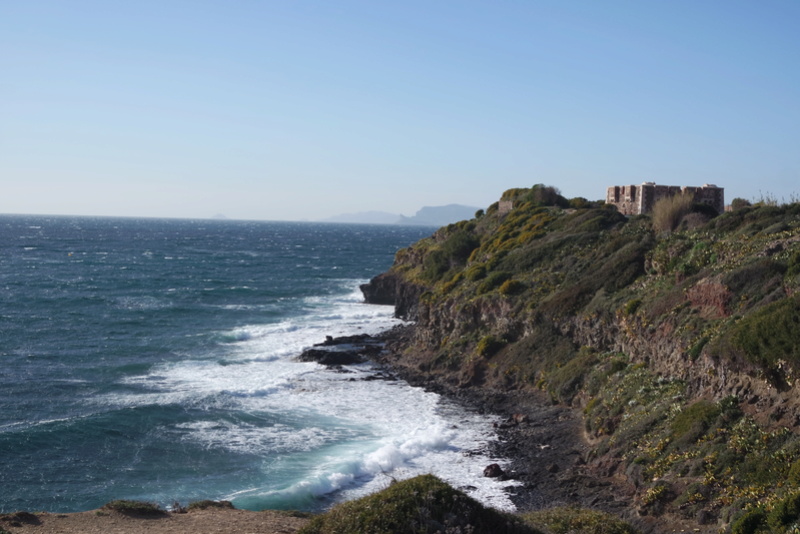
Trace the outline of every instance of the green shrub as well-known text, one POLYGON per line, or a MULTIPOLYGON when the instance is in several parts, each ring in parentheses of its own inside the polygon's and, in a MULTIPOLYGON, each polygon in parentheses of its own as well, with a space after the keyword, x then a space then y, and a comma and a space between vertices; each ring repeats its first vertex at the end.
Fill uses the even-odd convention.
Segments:
POLYGON ((673 420, 671 424, 671 428, 672 434, 674 439, 688 438, 688 441, 696 441, 707 429, 720 413, 720 408, 718 404, 703 400, 701 400, 683 409, 673 420))
POLYGON ((477 354, 482 357, 490 357, 497 353, 506 343, 492 335, 486 335, 477 343, 476 350, 477 354))
POLYGON ((767 525, 775 532, 781 532, 794 523, 800 518, 800 492, 796 492, 790 494, 777 503, 767 516, 767 525))
POLYGON ((786 361, 796 367, 800 367, 800 345, 797 341, 800 337, 800 296, 793 296, 784 298, 753 313, 739 321, 734 328, 731 337, 732 344, 743 351, 748 360, 761 366, 768 370, 773 370, 780 360, 786 361))
POLYGON ((696 361, 702 352, 702 350, 709 341, 709 337, 703 336, 688 350, 687 354, 692 361, 696 361))
POLYGON ((191 502, 186 509, 190 510, 205 510, 210 508, 221 509, 235 509, 234 505, 229 501, 225 501, 204 500, 200 501, 191 502))
POLYGON ((491 291, 501 285, 506 281, 510 279, 512 275, 510 273, 503 271, 496 271, 489 274, 483 282, 479 286, 477 290, 478 295, 491 291))
POLYGON ((799 274, 800 274, 800 250, 795 250, 791 255, 787 264, 787 269, 785 275, 787 278, 791 278, 799 274))
POLYGON ((766 524, 767 515, 763 508, 757 507, 746 512, 732 523, 731 528, 731 534, 756 534, 762 531, 766 524))
POLYGON ((587 232, 598 232, 602 230, 606 218, 599 216, 582 223, 577 229, 578 231, 587 232))
POLYGON ((480 243, 476 236, 467 231, 462 229, 455 232, 448 237, 442 245, 442 251, 452 264, 464 264, 467 260, 474 249, 478 247, 480 243))
POLYGON ((469 532, 475 534, 538 534, 535 530, 520 519, 486 507, 432 475, 423 475, 411 479, 395 483, 382 491, 360 499, 339 504, 327 512, 314 518, 309 524, 300 530, 299 534, 356 533, 385 534, 405 533, 414 534, 469 532))
POLYGON ((469 267, 466 271, 466 276, 468 280, 473 281, 477 281, 485 278, 486 274, 486 266, 482 264, 477 264, 469 267))
POLYGON ((500 293, 505 296, 509 296, 518 294, 524 291, 526 287, 525 284, 517 280, 509 279, 502 283, 499 289, 500 293))
POLYGON ((627 302, 624 309, 624 314, 628 316, 632 315, 638 310, 642 303, 641 299, 636 298, 627 302))
POLYGON ((435 282, 441 279, 443 275, 452 269, 464 265, 472 253, 480 244, 478 238, 470 231, 468 226, 451 225, 446 229, 450 233, 437 248, 430 250, 423 260, 422 278, 430 282, 435 282))
POLYGON ((784 264, 768 259, 761 259, 728 271, 724 274, 721 281, 736 295, 744 298, 752 305, 758 303, 765 295, 782 286, 783 278, 787 268, 784 264))
POLYGON ((788 474, 788 482, 795 486, 800 486, 800 460, 795 460, 791 465, 788 474))
POLYGON ((523 201, 530 202, 536 206, 556 206, 566 208, 570 206, 569 201, 560 194, 560 190, 552 186, 546 186, 542 184, 535 184, 523 198, 523 201))
POLYGON ((450 263, 448 257, 440 250, 434 250, 424 257, 423 264, 422 275, 424 279, 430 282, 437 282, 450 268, 450 263))
POLYGON ((160 516, 168 514, 165 510, 161 509, 158 504, 140 501, 128 500, 114 500, 104 505, 103 509, 111 510, 128 515, 155 516, 160 516))
POLYGON ((567 507, 560 507, 523 514, 523 519, 530 525, 536 527, 543 527, 553 534, 636 534, 637 530, 622 520, 608 513, 592 510, 567 507))
POLYGON ((568 361, 567 363, 552 372, 549 377, 548 382, 551 392, 562 402, 569 404, 580 389, 587 375, 593 368, 598 363, 598 359, 595 353, 588 349, 582 349, 577 356, 568 361))
POLYGON ((577 209, 586 209, 591 207, 591 203, 587 199, 583 197, 576 197, 569 199, 569 204, 570 208, 577 209))
POLYGON ((599 208, 593 208, 595 209, 581 210, 563 219, 556 227, 561 227, 560 224, 563 224, 563 230, 570 233, 593 232, 597 232, 610 229, 618 225, 626 224, 628 220, 625 216, 616 211, 599 208))

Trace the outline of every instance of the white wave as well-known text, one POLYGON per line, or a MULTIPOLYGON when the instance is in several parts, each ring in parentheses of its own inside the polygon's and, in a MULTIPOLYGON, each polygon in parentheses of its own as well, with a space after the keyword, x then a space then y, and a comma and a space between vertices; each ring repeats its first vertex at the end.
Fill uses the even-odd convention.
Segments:
POLYGON ((405 440, 398 439, 380 446, 371 452, 356 452, 352 446, 339 448, 310 468, 306 476, 288 487, 276 489, 252 488, 236 492, 226 497, 230 499, 243 498, 247 500, 269 503, 274 502, 291 502, 338 493, 338 500, 349 500, 383 489, 392 480, 401 480, 421 474, 433 473, 457 487, 470 487, 472 496, 486 504, 502 510, 513 511, 515 507, 501 488, 517 484, 512 481, 504 484, 489 480, 479 474, 464 476, 463 471, 474 471, 475 461, 466 461, 459 448, 454 445, 456 433, 436 429, 429 433, 421 432, 405 440))
POLYGON ((318 427, 309 427, 298 429, 281 423, 270 427, 263 427, 240 423, 235 424, 228 421, 201 421, 176 425, 177 429, 186 432, 181 440, 201 443, 206 449, 216 449, 249 454, 268 451, 273 454, 294 453, 301 451, 310 451, 322 446, 335 437, 325 429, 318 427))
POLYGON ((305 348, 324 340, 326 335, 339 336, 361 333, 376 334, 400 322, 392 317, 392 307, 366 305, 355 299, 355 293, 343 297, 308 299, 319 312, 275 323, 245 325, 220 334, 224 342, 215 358, 189 359, 155 366, 147 375, 125 379, 140 392, 102 399, 104 403, 121 405, 178 404, 207 411, 212 421, 197 421, 174 426, 181 439, 207 448, 265 457, 265 465, 275 461, 275 455, 290 458, 293 484, 272 482, 273 473, 265 471, 265 485, 236 492, 235 498, 264 500, 297 498, 333 494, 338 498, 353 498, 379 489, 387 483, 383 473, 397 479, 433 472, 457 487, 473 487, 471 495, 499 509, 514 510, 500 483, 482 476, 483 466, 503 460, 480 454, 464 455, 464 451, 482 450, 493 437, 491 426, 493 418, 470 413, 421 388, 413 388, 400 381, 360 380, 377 370, 371 363, 348 367, 348 374, 336 373, 316 363, 300 363, 293 359, 305 348), (267 414, 275 420, 270 424, 213 416, 217 413, 267 414))

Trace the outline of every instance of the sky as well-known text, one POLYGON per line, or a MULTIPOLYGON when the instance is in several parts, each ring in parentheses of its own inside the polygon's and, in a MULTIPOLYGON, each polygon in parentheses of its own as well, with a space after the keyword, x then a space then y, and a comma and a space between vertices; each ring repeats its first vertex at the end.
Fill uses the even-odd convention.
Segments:
POLYGON ((726 199, 796 201, 800 189, 800 1, 674 0, 667 2, 632 0, 402 0, 279 0, 139 0, 128 2, 81 0, 0 0, 0 213, 202 218, 223 214, 229 218, 263 220, 317 220, 344 213, 379 211, 412 215, 422 207, 456 203, 485 209, 507 189, 542 184, 558 187, 564 196, 603 200, 607 186, 654 182, 667 185, 715 184, 725 188, 726 199))

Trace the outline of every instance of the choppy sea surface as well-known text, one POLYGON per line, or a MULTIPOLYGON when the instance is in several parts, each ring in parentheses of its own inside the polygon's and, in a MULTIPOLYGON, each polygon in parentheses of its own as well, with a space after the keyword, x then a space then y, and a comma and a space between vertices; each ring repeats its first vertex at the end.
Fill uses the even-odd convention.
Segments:
POLYGON ((232 221, 0 216, 0 513, 18 510, 64 512, 94 509, 113 499, 138 499, 168 505, 203 499, 230 499, 238 508, 315 510, 386 487, 392 480, 432 472, 496 509, 514 510, 500 483, 482 476, 483 466, 499 460, 479 453, 492 438, 491 419, 468 411, 438 396, 400 381, 360 380, 376 371, 372 364, 352 365, 340 374, 317 364, 296 362, 294 358, 304 349, 331 336, 379 332, 398 324, 391 307, 364 304, 358 285, 391 266, 395 251, 431 234, 432 228, 393 226, 232 221))

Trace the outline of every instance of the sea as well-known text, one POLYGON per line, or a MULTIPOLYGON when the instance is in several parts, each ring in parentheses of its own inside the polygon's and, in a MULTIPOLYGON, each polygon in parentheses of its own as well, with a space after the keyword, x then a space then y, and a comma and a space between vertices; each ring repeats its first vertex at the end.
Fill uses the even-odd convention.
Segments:
POLYGON ((336 503, 387 488, 393 481, 431 472, 485 504, 501 510, 514 510, 503 483, 482 476, 485 465, 505 460, 489 456, 493 419, 398 379, 366 380, 381 370, 370 362, 335 370, 295 359, 303 350, 332 336, 379 333, 399 324, 391 307, 365 304, 358 286, 391 266, 395 252, 434 232, 430 227, 215 220, 143 219, 0 215, 0 512, 27 511, 73 512, 94 509, 114 499, 134 499, 170 506, 206 499, 232 501, 237 508, 321 511, 336 503))

